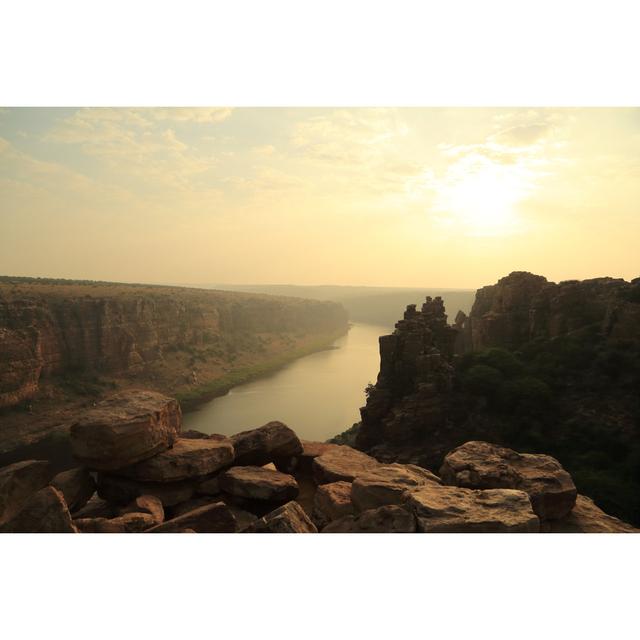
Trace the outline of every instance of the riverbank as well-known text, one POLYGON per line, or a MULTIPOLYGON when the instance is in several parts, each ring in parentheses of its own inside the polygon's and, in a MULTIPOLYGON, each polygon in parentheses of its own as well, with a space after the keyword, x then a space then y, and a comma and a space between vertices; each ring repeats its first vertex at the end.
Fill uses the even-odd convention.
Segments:
POLYGON ((273 374, 299 358, 318 352, 333 348, 332 344, 339 338, 347 334, 352 325, 350 324, 345 328, 325 335, 308 344, 280 354, 264 362, 248 366, 232 371, 221 377, 194 388, 173 394, 180 401, 183 413, 187 413, 216 398, 223 396, 236 386, 257 380, 263 377, 273 374))

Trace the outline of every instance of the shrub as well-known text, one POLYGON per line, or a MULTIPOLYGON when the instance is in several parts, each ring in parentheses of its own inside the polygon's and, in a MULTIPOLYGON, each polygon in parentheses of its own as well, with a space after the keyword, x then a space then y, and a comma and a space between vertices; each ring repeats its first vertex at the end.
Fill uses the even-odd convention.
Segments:
POLYGON ((463 375, 463 384, 465 389, 472 394, 490 397, 497 393, 503 381, 503 376, 501 372, 493 367, 482 364, 478 364, 469 368, 463 375))

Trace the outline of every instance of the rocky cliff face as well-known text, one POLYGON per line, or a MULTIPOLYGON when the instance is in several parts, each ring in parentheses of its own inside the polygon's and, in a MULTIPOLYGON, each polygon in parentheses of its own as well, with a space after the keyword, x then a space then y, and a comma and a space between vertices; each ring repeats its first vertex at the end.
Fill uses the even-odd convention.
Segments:
POLYGON ((462 332, 458 347, 460 352, 496 346, 514 349, 531 340, 555 338, 589 326, 594 326, 605 335, 616 339, 639 338, 640 331, 640 278, 629 283, 621 279, 602 278, 580 281, 567 281, 556 284, 543 277, 526 272, 513 272, 492 285, 479 289, 469 317, 460 317, 457 323, 462 332))
POLYGON ((333 332, 346 327, 346 312, 335 303, 256 295, 179 288, 92 284, 52 284, 40 282, 6 282, 0 282, 0 408, 13 406, 36 395, 43 381, 55 376, 79 372, 132 375, 161 366, 167 353, 173 350, 203 347, 225 339, 232 344, 235 336, 247 335, 320 334, 333 332))
POLYGON ((446 452, 470 440, 487 440, 521 450, 549 453, 559 458, 579 481, 579 487, 606 509, 633 522, 640 522, 640 501, 633 497, 638 493, 640 414, 636 391, 640 382, 640 278, 630 282, 610 278, 554 283, 531 273, 514 272, 494 285, 479 289, 469 318, 460 312, 450 326, 441 300, 428 298, 420 311, 410 305, 392 335, 380 337, 381 368, 376 384, 367 390, 367 404, 362 409, 355 444, 361 450, 387 462, 415 463, 437 471, 446 452))

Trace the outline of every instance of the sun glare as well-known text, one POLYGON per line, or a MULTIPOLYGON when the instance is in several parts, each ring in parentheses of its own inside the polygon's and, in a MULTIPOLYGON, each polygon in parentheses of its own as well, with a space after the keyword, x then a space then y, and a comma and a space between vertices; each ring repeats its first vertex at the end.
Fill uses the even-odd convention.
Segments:
POLYGON ((528 194, 527 182, 521 171, 513 167, 507 167, 494 163, 488 163, 472 171, 457 173, 439 187, 436 200, 437 208, 444 213, 455 227, 460 227, 463 233, 474 236, 489 236, 506 235, 515 231, 518 225, 517 204, 528 194))

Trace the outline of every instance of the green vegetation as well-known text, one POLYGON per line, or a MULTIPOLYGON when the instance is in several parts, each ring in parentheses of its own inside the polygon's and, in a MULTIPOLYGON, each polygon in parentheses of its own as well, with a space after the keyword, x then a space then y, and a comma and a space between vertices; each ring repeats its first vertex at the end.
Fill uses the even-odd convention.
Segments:
POLYGON ((339 337, 345 332, 341 330, 326 335, 301 348, 289 350, 261 363, 236 369, 219 378, 192 389, 174 394, 185 410, 189 410, 204 402, 225 394, 233 387, 272 373, 293 361, 304 356, 327 348, 339 337))
POLYGON ((559 459, 573 477, 579 491, 593 498, 605 511, 638 525, 640 520, 640 393, 640 344, 630 341, 610 341, 599 335, 594 326, 584 330, 550 340, 531 341, 518 352, 495 348, 462 356, 457 365, 457 400, 464 406, 467 426, 481 425, 485 432, 492 430, 495 439, 517 450, 552 454, 559 459))

